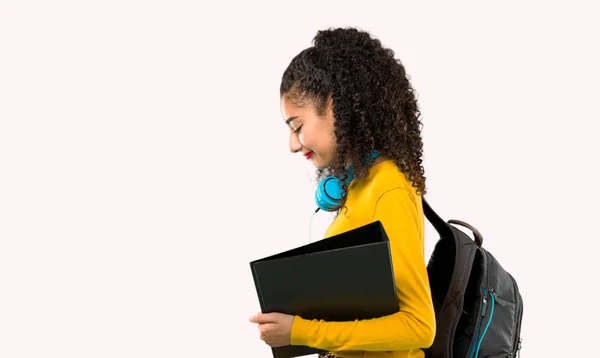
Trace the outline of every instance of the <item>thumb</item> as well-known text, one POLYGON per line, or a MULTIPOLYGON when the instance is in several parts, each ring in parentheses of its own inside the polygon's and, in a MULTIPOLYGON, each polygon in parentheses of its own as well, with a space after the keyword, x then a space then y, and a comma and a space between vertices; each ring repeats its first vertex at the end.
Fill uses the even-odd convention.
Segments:
POLYGON ((261 324, 266 323, 276 323, 277 321, 277 314, 273 313, 260 313, 255 315, 250 318, 250 322, 255 323, 261 324))

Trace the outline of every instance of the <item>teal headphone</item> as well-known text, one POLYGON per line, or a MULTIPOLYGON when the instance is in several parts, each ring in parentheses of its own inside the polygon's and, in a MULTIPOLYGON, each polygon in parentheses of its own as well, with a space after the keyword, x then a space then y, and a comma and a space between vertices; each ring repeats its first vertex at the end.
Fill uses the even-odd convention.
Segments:
MULTIPOLYGON (((328 176, 322 180, 321 180, 315 192, 315 201, 318 207, 315 212, 321 210, 331 212, 337 210, 342 200, 342 181, 338 178, 334 176, 328 176)), ((346 180, 346 185, 349 185, 354 178, 351 166, 347 168, 348 176, 346 180)), ((380 154, 378 151, 373 151, 366 160, 372 160, 377 158, 380 154)))

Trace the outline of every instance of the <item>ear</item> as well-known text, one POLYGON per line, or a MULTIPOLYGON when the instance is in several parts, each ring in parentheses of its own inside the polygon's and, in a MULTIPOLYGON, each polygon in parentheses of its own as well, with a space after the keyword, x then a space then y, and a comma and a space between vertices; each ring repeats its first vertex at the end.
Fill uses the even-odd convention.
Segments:
POLYGON ((332 120, 334 120, 334 106, 333 99, 331 94, 329 94, 326 103, 325 115, 332 120))

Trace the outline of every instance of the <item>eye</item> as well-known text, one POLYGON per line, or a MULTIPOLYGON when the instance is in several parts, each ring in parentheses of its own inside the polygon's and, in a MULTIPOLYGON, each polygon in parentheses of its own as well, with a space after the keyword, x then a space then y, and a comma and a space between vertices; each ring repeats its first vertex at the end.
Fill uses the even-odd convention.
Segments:
POLYGON ((302 125, 300 126, 295 130, 294 129, 294 133, 300 134, 299 133, 301 132, 301 128, 304 126, 302 125))

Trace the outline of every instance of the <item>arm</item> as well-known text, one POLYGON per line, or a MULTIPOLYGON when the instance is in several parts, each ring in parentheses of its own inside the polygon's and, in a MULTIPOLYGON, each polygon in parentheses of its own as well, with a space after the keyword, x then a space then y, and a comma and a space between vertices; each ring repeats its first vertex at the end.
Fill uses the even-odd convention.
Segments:
POLYGON ((419 228, 420 221, 414 204, 405 189, 399 188, 387 192, 380 197, 374 211, 373 221, 381 220, 389 239, 400 310, 394 314, 374 319, 345 322, 327 322, 320 320, 307 320, 298 316, 294 317, 291 339, 293 345, 305 345, 331 351, 336 351, 343 355, 343 351, 394 351, 428 347, 432 344, 435 333, 435 319, 425 262, 423 256, 423 245, 419 228))

